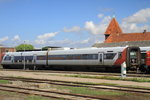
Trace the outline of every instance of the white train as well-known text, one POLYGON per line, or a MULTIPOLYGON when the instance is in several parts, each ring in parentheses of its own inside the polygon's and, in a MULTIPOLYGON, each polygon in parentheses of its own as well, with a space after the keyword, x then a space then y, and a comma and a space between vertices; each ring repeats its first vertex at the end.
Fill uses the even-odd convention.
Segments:
POLYGON ((98 48, 78 49, 63 50, 45 51, 40 51, 20 52, 9 52, 4 55, 2 62, 3 68, 23 68, 24 63, 26 67, 27 68, 31 68, 32 70, 35 66, 37 69, 50 68, 55 67, 60 68, 58 67, 65 68, 70 68, 72 67, 79 68, 79 69, 83 67, 87 69, 96 69, 103 68, 107 69, 111 67, 112 68, 120 68, 121 64, 124 62, 126 62, 128 70, 129 69, 138 69, 141 64, 141 52, 139 47, 108 47, 106 48, 98 48))

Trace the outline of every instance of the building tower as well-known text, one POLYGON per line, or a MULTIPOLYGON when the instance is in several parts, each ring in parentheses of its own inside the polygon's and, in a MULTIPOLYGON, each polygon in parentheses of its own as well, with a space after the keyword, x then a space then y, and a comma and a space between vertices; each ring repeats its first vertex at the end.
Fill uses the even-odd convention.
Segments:
POLYGON ((109 24, 109 26, 108 26, 104 35, 105 35, 105 40, 112 34, 122 34, 123 33, 118 23, 115 18, 114 16, 109 24))

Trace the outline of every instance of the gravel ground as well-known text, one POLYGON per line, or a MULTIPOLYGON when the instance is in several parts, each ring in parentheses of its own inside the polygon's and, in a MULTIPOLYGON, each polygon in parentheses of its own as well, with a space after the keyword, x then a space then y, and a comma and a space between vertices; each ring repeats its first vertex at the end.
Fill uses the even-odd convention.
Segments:
POLYGON ((124 81, 116 80, 112 80, 98 79, 82 78, 69 77, 61 76, 55 76, 53 73, 52 75, 49 73, 32 72, 27 72, 11 71, 0 71, 0 76, 8 76, 19 77, 32 78, 43 79, 58 80, 68 81, 79 82, 84 82, 99 83, 109 83, 121 85, 128 85, 137 86, 146 87, 150 87, 150 82, 141 82, 143 83, 138 82, 124 81))
MULTIPOLYGON (((84 82, 101 83, 110 83, 122 85, 129 85, 150 87, 150 83, 148 82, 144 83, 134 82, 124 81, 112 80, 98 79, 82 78, 69 77, 61 76, 56 76, 58 75, 62 75, 62 73, 45 73, 41 72, 43 73, 37 72, 27 72, 11 71, 0 71, 0 76, 22 77, 29 78, 45 79, 56 80, 70 81, 77 82, 84 82)), ((102 95, 99 97, 105 98, 111 99, 110 98, 113 100, 150 100, 150 95, 136 94, 131 95, 113 96, 111 96, 102 95)), ((18 81, 14 81, 13 83, 12 81, 12 85, 22 86, 34 88, 44 88, 42 89, 48 88, 53 89, 55 92, 56 90, 59 91, 68 92, 68 90, 59 90, 54 87, 50 85, 44 84, 31 84, 23 82, 18 81)), ((8 93, 4 93, 0 91, 0 100, 35 100, 37 99, 32 99, 26 98, 26 95, 20 94, 15 93, 15 94, 8 93)), ((44 100, 54 100, 49 98, 50 99, 41 99, 44 100)))

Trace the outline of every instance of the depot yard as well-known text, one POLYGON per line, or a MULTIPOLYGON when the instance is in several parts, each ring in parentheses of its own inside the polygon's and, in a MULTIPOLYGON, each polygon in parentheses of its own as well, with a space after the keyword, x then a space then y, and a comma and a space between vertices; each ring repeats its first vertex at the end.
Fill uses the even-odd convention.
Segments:
MULTIPOLYGON (((118 77, 108 76, 95 75, 90 75, 74 74, 60 73, 34 72, 30 72, 12 71, 7 71, 1 70, 0 72, 0 76, 7 77, 15 77, 40 79, 44 79, 55 80, 63 81, 80 82, 94 84, 98 86, 99 85, 118 86, 124 86, 139 87, 148 89, 150 88, 150 84, 149 82, 150 78, 142 78, 144 81, 139 81, 129 80, 130 78, 121 79, 118 75, 118 77)), ((49 85, 44 83, 43 84, 39 83, 33 83, 18 81, 14 81, 0 79, 0 84, 6 84, 24 87, 36 88, 49 89, 51 90, 64 92, 71 93, 87 95, 96 96, 107 99, 116 100, 130 100, 131 98, 134 100, 149 100, 150 96, 149 94, 134 93, 128 92, 111 90, 103 89, 96 89, 85 87, 64 86, 61 86, 50 84, 49 85)), ((5 91, 0 91, 1 100, 12 100, 13 97, 14 99, 15 100, 39 100, 47 100, 50 98, 46 98, 41 96, 36 96, 32 94, 28 95, 26 95, 24 94, 11 92, 11 93, 5 91)), ((139 80, 141 80, 141 78, 139 78, 139 80)))

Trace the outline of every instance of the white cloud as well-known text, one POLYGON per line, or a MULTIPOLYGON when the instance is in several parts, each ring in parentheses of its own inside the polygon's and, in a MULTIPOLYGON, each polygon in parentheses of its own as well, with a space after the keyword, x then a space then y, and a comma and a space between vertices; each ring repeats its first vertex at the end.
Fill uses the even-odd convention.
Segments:
POLYGON ((46 41, 44 40, 35 40, 35 44, 41 45, 46 44, 46 41))
POLYGON ((143 30, 147 29, 145 30, 150 31, 150 27, 147 23, 147 25, 143 23, 146 23, 150 21, 150 8, 145 8, 147 9, 143 9, 137 12, 131 16, 128 17, 123 19, 123 22, 121 24, 121 28, 122 28, 124 33, 140 32, 143 32, 143 30))
POLYGON ((51 33, 46 33, 38 36, 37 38, 43 40, 50 38, 55 37, 58 32, 55 32, 51 33))
POLYGON ((90 39, 91 38, 88 38, 84 40, 79 43, 85 44, 89 43, 90 39))
POLYGON ((33 42, 37 45, 43 45, 47 44, 48 40, 51 38, 56 36, 59 32, 54 32, 50 33, 47 33, 37 36, 37 39, 33 42))
POLYGON ((7 41, 9 39, 7 35, 6 37, 0 38, 0 43, 3 42, 7 41))
POLYGON ((12 40, 15 41, 20 41, 20 39, 19 35, 15 35, 12 40))
POLYGON ((81 31, 81 28, 78 26, 74 26, 70 28, 66 28, 66 27, 62 30, 65 32, 77 32, 81 31))
POLYGON ((143 9, 137 12, 131 16, 128 17, 124 19, 124 22, 129 23, 142 23, 147 22, 150 18, 150 8, 145 8, 147 9, 143 9))
POLYGON ((105 32, 111 18, 110 16, 106 16, 106 18, 105 16, 99 24, 96 24, 92 21, 87 21, 85 24, 85 29, 91 33, 95 35, 98 34, 104 34, 104 32, 105 32))
POLYGON ((101 18, 105 15, 103 14, 101 14, 101 13, 97 15, 99 17, 97 18, 101 18))
POLYGON ((65 40, 61 40, 49 41, 47 42, 51 45, 56 45, 54 44, 59 45, 70 44, 71 42, 71 40, 67 39, 63 39, 65 40))

